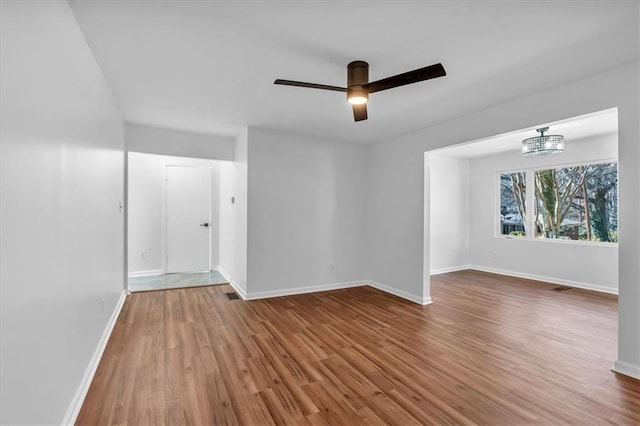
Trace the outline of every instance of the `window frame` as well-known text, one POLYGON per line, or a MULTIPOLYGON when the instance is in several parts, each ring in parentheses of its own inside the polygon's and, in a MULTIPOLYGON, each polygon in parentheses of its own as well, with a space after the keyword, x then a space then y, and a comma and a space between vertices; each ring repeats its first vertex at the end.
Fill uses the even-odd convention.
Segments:
POLYGON ((535 220, 533 216, 535 200, 535 191, 530 191, 529 188, 534 186, 535 172, 542 170, 557 169, 579 166, 583 166, 599 164, 615 163, 617 168, 618 183, 616 186, 616 195, 619 201, 619 158, 603 158, 601 159, 555 164, 551 165, 500 170, 496 171, 494 179, 495 190, 494 211, 494 237, 499 239, 525 241, 558 243, 559 244, 570 244, 601 246, 610 246, 617 247, 619 242, 607 242, 536 237, 532 227, 535 226, 535 220), (526 209, 527 213, 524 219, 525 227, 525 236, 520 236, 502 235, 501 230, 500 216, 501 198, 500 177, 504 174, 516 173, 517 172, 524 172, 526 181, 526 209))
MULTIPOLYGON (((525 225, 525 236, 521 237, 520 236, 516 237, 508 235, 501 234, 502 226, 500 221, 501 199, 501 175, 521 172, 525 172, 526 186, 529 187, 529 169, 508 169, 510 170, 497 171, 494 181, 496 186, 495 195, 495 206, 496 206, 494 215, 495 219, 495 226, 494 233, 496 237, 512 239, 524 239, 528 238, 526 231, 527 227, 527 218, 525 217, 523 222, 525 225)), ((529 192, 527 187, 527 199, 524 206, 528 207, 528 196, 529 192)))

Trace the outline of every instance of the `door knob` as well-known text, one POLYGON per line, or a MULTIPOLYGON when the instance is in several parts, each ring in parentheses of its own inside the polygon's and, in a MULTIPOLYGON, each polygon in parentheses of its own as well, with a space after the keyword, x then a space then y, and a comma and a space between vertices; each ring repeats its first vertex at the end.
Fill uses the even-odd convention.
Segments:
POLYGON ((201 223, 200 226, 203 227, 209 227, 209 223, 201 223))

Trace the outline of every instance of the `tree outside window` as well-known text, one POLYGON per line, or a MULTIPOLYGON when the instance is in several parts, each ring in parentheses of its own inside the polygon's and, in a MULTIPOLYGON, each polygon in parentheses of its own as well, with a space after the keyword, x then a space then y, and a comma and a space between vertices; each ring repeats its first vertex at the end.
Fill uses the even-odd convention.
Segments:
POLYGON ((601 163, 535 171, 535 223, 536 237, 605 242, 617 242, 617 212, 618 208, 617 187, 617 163, 601 163))
POLYGON ((500 223, 502 235, 521 236, 532 235, 539 238, 592 241, 593 242, 618 242, 618 174, 616 162, 594 164, 587 164, 531 171, 522 171, 500 174, 500 223), (533 173, 534 190, 533 213, 532 223, 533 233, 528 233, 526 189, 526 173, 533 173))
POLYGON ((500 226, 502 235, 521 236, 526 236, 526 177, 525 172, 515 172, 500 175, 500 226))

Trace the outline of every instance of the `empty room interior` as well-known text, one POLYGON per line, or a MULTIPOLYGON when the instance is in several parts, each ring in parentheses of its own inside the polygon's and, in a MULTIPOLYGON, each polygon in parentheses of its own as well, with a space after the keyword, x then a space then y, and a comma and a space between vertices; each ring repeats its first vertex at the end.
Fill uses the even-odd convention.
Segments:
POLYGON ((205 425, 506 424, 640 424, 640 4, 637 0, 496 2, 492 1, 163 1, 1 0, 0 5, 1 100, 0 169, 0 425, 201 424, 205 425))

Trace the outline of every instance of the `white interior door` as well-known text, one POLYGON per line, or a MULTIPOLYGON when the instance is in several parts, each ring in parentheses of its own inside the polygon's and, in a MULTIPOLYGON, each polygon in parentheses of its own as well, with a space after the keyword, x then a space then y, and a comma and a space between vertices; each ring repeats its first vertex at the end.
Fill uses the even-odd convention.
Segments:
POLYGON ((201 167, 166 166, 166 273, 209 270, 210 212, 210 200, 211 168, 201 167))

